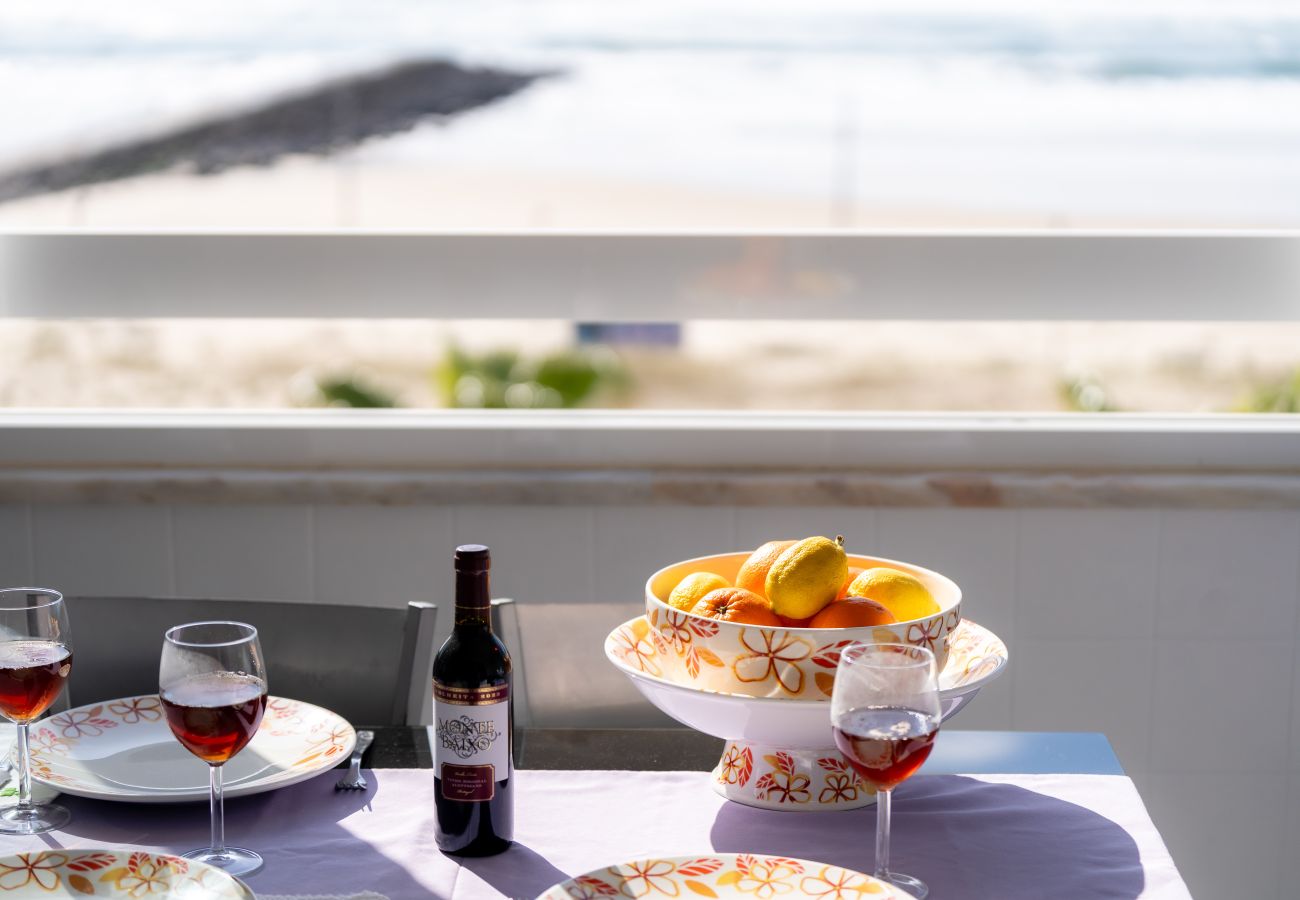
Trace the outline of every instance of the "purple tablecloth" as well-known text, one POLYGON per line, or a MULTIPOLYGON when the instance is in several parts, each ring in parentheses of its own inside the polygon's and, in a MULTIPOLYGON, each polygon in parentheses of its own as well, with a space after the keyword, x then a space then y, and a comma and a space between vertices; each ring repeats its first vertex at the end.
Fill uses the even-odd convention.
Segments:
MULTIPOLYGON (((460 863, 439 853, 433 840, 433 777, 428 770, 377 770, 366 793, 335 793, 332 774, 276 792, 229 801, 226 830, 230 843, 260 850, 268 867, 248 882, 260 894, 343 894, 372 889, 395 900, 430 897, 533 897, 555 882, 612 863, 651 856, 753 851, 797 857, 871 871, 875 811, 804 813, 762 811, 728 803, 710 791, 707 774, 586 771, 519 771, 516 776, 517 844, 503 856, 460 863)), ((1072 775, 920 775, 896 790, 894 814, 894 859, 898 868, 928 880, 935 900, 1042 898, 1186 898, 1190 896, 1129 778, 1118 776, 1072 775)), ((206 805, 152 806, 64 798, 76 817, 67 830, 40 837, 4 840, 7 853, 58 847, 129 846, 177 852, 207 841, 206 805)))

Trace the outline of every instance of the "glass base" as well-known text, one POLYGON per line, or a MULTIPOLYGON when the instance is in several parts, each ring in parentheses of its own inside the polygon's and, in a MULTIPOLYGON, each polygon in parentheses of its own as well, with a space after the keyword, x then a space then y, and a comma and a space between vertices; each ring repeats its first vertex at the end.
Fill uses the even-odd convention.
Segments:
POLYGON ((19 835, 28 835, 44 833, 61 828, 71 821, 71 812, 61 805, 51 803, 31 806, 24 809, 15 806, 0 811, 0 834, 19 835))
POLYGON ((229 874, 236 876, 244 876, 253 874, 261 870, 264 864, 262 857, 254 851, 228 846, 224 851, 218 852, 210 848, 198 849, 182 854, 184 858, 199 861, 221 869, 229 874))
POLYGON ((876 877, 888 882, 905 891, 918 900, 925 900, 929 894, 928 886, 922 881, 910 875, 890 871, 886 876, 876 875, 876 877))

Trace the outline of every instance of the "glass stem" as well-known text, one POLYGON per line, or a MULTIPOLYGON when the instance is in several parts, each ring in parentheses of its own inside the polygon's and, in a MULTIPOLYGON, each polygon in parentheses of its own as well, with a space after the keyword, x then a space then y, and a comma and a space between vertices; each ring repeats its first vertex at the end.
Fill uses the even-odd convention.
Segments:
POLYGON ((876 830, 875 863, 874 877, 888 881, 889 871, 890 839, 890 806, 891 790, 878 790, 876 796, 877 824, 876 830))
POLYGON ((211 849, 215 854, 225 854, 223 789, 222 769, 220 765, 210 765, 210 800, 211 822, 211 849))
POLYGON ((17 807, 20 811, 27 811, 32 809, 31 794, 31 783, 28 736, 28 722, 17 722, 16 727, 16 741, 18 753, 19 797, 17 807))

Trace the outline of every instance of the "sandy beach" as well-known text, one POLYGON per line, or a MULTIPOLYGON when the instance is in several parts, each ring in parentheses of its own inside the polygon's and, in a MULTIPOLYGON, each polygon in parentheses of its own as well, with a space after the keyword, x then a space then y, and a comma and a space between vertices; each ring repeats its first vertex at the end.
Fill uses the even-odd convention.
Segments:
MULTIPOLYGON (((1081 378, 1100 387, 1110 405, 1126 411, 1218 412, 1236 409, 1254 386, 1279 381, 1295 369, 1300 325, 1231 325, 1195 323, 768 323, 696 322, 683 326, 681 348, 623 347, 616 351, 631 380, 628 392, 599 394, 591 405, 665 409, 1057 411, 1069 408, 1062 386, 1081 378)), ((315 386, 320 379, 348 376, 386 392, 407 408, 443 406, 432 372, 451 340, 468 350, 513 349, 529 357, 572 346, 574 331, 567 322, 249 321, 0 321, 0 407, 296 408, 321 403, 315 386)))

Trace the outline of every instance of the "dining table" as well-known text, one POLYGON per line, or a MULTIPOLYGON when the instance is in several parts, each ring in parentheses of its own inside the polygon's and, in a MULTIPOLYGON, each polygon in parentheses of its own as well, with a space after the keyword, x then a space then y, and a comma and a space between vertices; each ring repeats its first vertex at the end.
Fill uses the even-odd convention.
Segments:
MULTIPOLYGON (((566 879, 617 863, 686 855, 769 854, 871 872, 876 814, 871 807, 844 811, 792 812, 757 809, 727 801, 711 789, 710 774, 722 743, 697 732, 675 729, 518 729, 514 781, 515 841, 509 851, 493 857, 457 858, 440 853, 434 839, 434 781, 428 727, 382 726, 366 759, 364 791, 335 791, 336 771, 269 792, 226 800, 226 832, 229 843, 258 850, 267 864, 246 883, 261 898, 529 898, 566 879)), ((928 881, 934 898, 1013 900, 1017 898, 1187 898, 1191 896, 1131 780, 1125 775, 1103 735, 1086 733, 952 731, 943 735, 926 767, 894 792, 893 859, 898 868, 928 881)), ((138 804, 63 796, 73 821, 61 831, 5 840, 8 854, 80 848, 125 848, 175 853, 207 845, 207 804, 138 804)), ((784 894, 776 885, 771 896, 800 896, 797 885, 784 894)))

